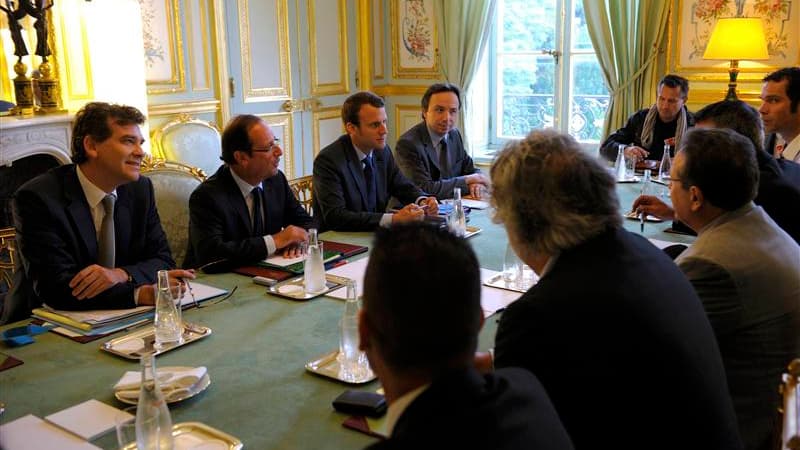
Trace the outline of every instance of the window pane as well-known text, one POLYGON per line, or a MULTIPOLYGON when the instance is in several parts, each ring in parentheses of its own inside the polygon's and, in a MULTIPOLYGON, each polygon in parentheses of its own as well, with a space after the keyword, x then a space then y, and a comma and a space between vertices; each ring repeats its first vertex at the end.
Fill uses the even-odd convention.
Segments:
POLYGON ((602 130, 606 113, 609 103, 609 96, 603 80, 601 71, 595 55, 573 55, 571 61, 572 75, 570 107, 569 133, 580 141, 600 141, 602 137, 602 130))
POLYGON ((583 7, 583 2, 576 0, 575 5, 574 17, 572 23, 572 51, 593 51, 593 47, 588 33, 588 29, 586 24, 585 13, 583 7))
POLYGON ((555 49, 556 2, 551 0, 503 0, 498 3, 501 20, 501 38, 498 42, 498 49, 502 52, 513 52, 518 51, 538 52, 543 49, 555 49))
POLYGON ((554 103, 554 60, 548 56, 518 55, 503 55, 498 62, 502 75, 498 116, 500 120, 499 133, 503 137, 524 137, 533 128, 553 127, 554 103))

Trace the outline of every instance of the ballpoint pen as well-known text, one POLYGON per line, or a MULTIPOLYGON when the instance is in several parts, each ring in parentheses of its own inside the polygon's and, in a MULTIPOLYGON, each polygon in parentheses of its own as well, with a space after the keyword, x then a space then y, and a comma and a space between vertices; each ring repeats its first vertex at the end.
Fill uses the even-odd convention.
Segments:
POLYGON ((199 305, 196 299, 191 285, 189 282, 188 278, 182 278, 181 280, 185 283, 188 290, 193 301, 194 305, 194 306, 199 308, 199 305))
POLYGON ((644 234, 645 218, 646 212, 641 212, 640 219, 640 232, 644 234))

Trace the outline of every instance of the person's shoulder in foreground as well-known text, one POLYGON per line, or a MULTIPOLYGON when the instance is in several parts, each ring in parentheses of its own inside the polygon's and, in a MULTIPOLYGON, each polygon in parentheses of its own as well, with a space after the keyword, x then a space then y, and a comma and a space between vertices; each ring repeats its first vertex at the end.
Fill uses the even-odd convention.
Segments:
POLYGON ((414 448, 571 449, 572 445, 544 389, 533 374, 521 369, 509 369, 486 375, 480 374, 472 363, 483 318, 480 302, 480 279, 478 261, 467 241, 440 228, 414 223, 378 230, 365 277, 363 304, 359 322, 360 348, 365 351, 371 366, 384 387, 389 409, 386 420, 390 438, 373 448, 414 448))
POLYGON ((493 188, 491 201, 496 209, 495 219, 506 227, 513 250, 541 277, 537 284, 507 308, 499 322, 495 342, 496 367, 524 367, 535 374, 545 388, 576 447, 641 448, 644 441, 647 448, 737 449, 741 447, 718 348, 708 320, 691 286, 668 257, 642 237, 623 230, 614 180, 596 158, 589 157, 572 137, 551 131, 540 131, 506 147, 496 158, 491 170, 493 188), (582 389, 587 377, 604 388, 589 391, 582 389), (641 392, 648 392, 644 415, 641 392), (602 415, 590 406, 602 404, 602 415), (666 427, 671 431, 664 436, 660 432, 666 427))

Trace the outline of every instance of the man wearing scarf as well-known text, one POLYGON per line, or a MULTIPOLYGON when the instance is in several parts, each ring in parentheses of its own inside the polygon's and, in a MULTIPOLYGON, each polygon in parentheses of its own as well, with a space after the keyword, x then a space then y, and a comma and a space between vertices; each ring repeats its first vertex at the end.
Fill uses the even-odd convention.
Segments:
POLYGON ((625 125, 610 135, 601 146, 600 153, 606 158, 612 161, 616 160, 619 146, 624 145, 625 156, 635 155, 639 161, 646 159, 661 161, 665 143, 670 143, 672 156, 686 130, 694 125, 694 120, 692 115, 685 106, 689 89, 688 80, 679 76, 670 74, 663 77, 659 82, 658 86, 656 103, 648 109, 642 109, 630 117, 625 125))

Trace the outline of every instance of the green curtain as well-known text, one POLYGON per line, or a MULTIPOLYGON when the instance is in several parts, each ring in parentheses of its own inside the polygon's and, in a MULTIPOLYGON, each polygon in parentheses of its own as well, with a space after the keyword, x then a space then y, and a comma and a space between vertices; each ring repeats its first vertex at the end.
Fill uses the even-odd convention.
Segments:
POLYGON ((604 136, 623 125, 629 116, 639 109, 651 106, 656 97, 655 88, 660 77, 657 71, 658 44, 662 42, 667 26, 671 0, 582 0, 586 18, 588 31, 593 44, 611 96, 604 127, 604 136))
MULTIPOLYGON (((465 124, 465 112, 469 107, 467 95, 478 65, 480 57, 484 50, 489 39, 489 33, 496 4, 496 0, 434 0, 434 8, 437 24, 439 52, 443 75, 448 82, 458 85, 462 91, 462 107, 459 114, 459 124, 465 124)), ((469 150, 469 131, 462 128, 465 147, 469 150)))

